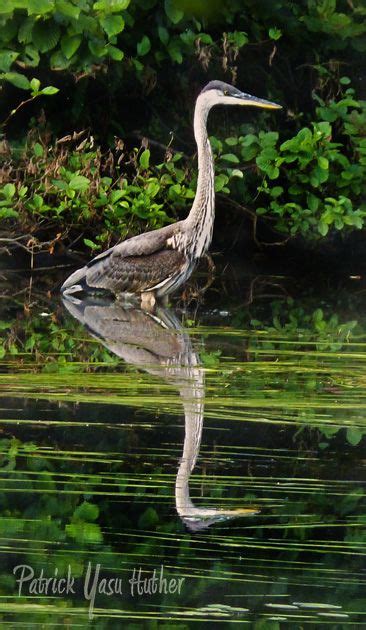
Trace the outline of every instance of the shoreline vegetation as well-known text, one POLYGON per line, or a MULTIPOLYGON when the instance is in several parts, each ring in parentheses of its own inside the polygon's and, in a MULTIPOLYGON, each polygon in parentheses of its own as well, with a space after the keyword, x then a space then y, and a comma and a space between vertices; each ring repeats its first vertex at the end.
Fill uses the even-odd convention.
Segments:
POLYGON ((366 216, 366 108, 364 80, 366 40, 365 9, 361 3, 331 0, 294 3, 282 0, 276 8, 266 1, 253 2, 191 2, 187 0, 143 1, 119 0, 75 3, 70 0, 35 0, 31 2, 7 0, 0 9, 0 85, 2 93, 0 112, 0 252, 81 252, 89 256, 126 237, 165 225, 187 214, 194 196, 197 174, 192 126, 192 110, 196 94, 210 78, 231 81, 246 91, 283 103, 284 113, 275 117, 267 113, 229 117, 220 111, 214 116, 210 128, 216 168, 215 188, 221 204, 252 221, 251 239, 261 241, 256 227, 265 225, 280 244, 299 239, 320 249, 336 236, 363 229, 366 216))

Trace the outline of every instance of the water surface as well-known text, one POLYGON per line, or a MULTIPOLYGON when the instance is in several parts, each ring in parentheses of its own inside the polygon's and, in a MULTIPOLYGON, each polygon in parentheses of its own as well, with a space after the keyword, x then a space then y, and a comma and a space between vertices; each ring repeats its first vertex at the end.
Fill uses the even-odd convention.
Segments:
POLYGON ((100 301, 62 304, 56 290, 60 276, 35 273, 31 285, 24 274, 4 273, 1 324, 3 340, 0 377, 1 449, 0 492, 1 520, 0 612, 2 623, 77 627, 182 628, 245 624, 262 629, 317 627, 363 627, 366 622, 365 573, 366 518, 364 509, 366 340, 365 291, 362 280, 344 277, 339 280, 301 278, 301 282, 267 274, 240 276, 228 286, 220 274, 199 304, 178 302, 154 315, 100 301), (24 582, 19 596, 19 565, 33 568, 34 578, 72 575, 75 594, 40 593, 39 583, 24 582), (92 606, 85 596, 84 587, 98 586, 92 606))

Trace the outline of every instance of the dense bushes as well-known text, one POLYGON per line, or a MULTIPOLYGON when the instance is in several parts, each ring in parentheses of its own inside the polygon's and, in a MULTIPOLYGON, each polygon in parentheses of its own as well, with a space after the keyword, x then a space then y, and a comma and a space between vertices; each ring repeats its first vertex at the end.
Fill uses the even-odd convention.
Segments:
POLYGON ((188 173, 180 165, 183 156, 178 153, 169 155, 169 160, 151 168, 150 163, 150 150, 142 148, 126 152, 122 141, 117 141, 114 149, 103 153, 99 147, 95 147, 93 138, 81 133, 58 140, 52 147, 47 147, 46 136, 39 133, 37 140, 30 135, 19 157, 13 163, 13 154, 8 147, 8 169, 6 175, 8 181, 0 189, 0 217, 4 219, 17 219, 24 232, 31 230, 34 221, 50 228, 61 223, 65 228, 64 233, 60 233, 57 240, 76 236, 77 229, 96 239, 85 238, 83 243, 94 250, 109 243, 111 235, 122 238, 143 228, 147 220, 153 228, 169 223, 175 208, 186 200, 190 203, 195 193, 185 182, 188 173), (164 201, 170 204, 170 218, 164 210, 164 201))
MULTIPOLYGON (((354 101, 354 90, 346 89, 345 94, 336 101, 330 101, 327 105, 319 98, 320 105, 315 112, 317 120, 304 127, 289 139, 281 143, 277 132, 261 132, 228 138, 226 142, 234 153, 226 157, 236 163, 252 162, 255 172, 252 189, 253 198, 258 190, 257 214, 271 216, 278 231, 294 235, 299 233, 307 237, 325 236, 332 227, 338 230, 363 227, 366 215, 365 185, 366 177, 366 102, 354 101)), ((246 195, 243 189, 241 196, 246 195)))
POLYGON ((257 116, 244 125, 225 117, 225 128, 212 140, 217 157, 216 190, 232 195, 239 204, 264 217, 279 232, 319 239, 333 229, 340 231, 363 227, 366 210, 364 188, 366 169, 366 107, 362 97, 363 55, 366 48, 366 10, 361 1, 332 0, 291 2, 287 0, 234 0, 228 1, 156 0, 3 0, 0 9, 0 70, 3 130, 10 144, 10 153, 4 141, 2 153, 5 158, 0 205, 0 218, 23 225, 50 218, 55 226, 71 221, 78 230, 88 223, 87 244, 96 248, 111 240, 141 229, 141 218, 154 228, 188 208, 196 180, 190 162, 182 151, 192 157, 191 108, 196 93, 206 80, 216 77, 235 82, 247 91, 284 103, 286 116, 257 116), (57 138, 88 126, 98 148, 63 144, 63 164, 58 164, 60 150, 47 149, 57 138), (114 135, 122 137, 130 157, 121 160, 116 172, 109 174, 103 157, 114 144, 114 135), (145 169, 138 159, 147 160, 147 145, 133 151, 144 135, 159 143, 145 169), (163 167, 166 144, 181 151, 163 167), (39 177, 24 168, 30 155, 39 177), (25 142, 29 121, 33 132, 33 142, 25 142), (172 143, 171 130, 178 130, 172 143))

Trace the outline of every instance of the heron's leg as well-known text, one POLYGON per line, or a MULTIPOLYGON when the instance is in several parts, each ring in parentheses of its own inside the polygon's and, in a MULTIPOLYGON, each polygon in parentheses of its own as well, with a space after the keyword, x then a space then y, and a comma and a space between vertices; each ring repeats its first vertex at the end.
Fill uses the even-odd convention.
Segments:
POLYGON ((152 292, 145 292, 141 293, 141 309, 149 312, 153 312, 155 308, 156 303, 156 299, 154 293, 152 292))

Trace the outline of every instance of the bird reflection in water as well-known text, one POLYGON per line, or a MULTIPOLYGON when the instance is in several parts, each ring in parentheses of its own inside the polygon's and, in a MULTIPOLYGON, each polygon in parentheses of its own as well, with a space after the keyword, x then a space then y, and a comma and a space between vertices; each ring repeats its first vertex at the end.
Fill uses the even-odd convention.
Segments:
POLYGON ((184 410, 185 422, 185 433, 183 451, 176 477, 175 490, 176 508, 179 516, 187 528, 192 531, 201 531, 216 523, 237 517, 257 514, 257 510, 248 508, 228 509, 198 507, 194 505, 190 497, 189 478, 195 466, 199 452, 203 430, 205 388, 204 373, 197 353, 194 349, 189 335, 184 331, 175 313, 170 309, 158 307, 154 314, 117 302, 109 302, 87 298, 83 300, 71 296, 63 298, 63 303, 71 315, 83 324, 91 335, 99 340, 106 348, 125 361, 163 379, 178 388, 184 410))

